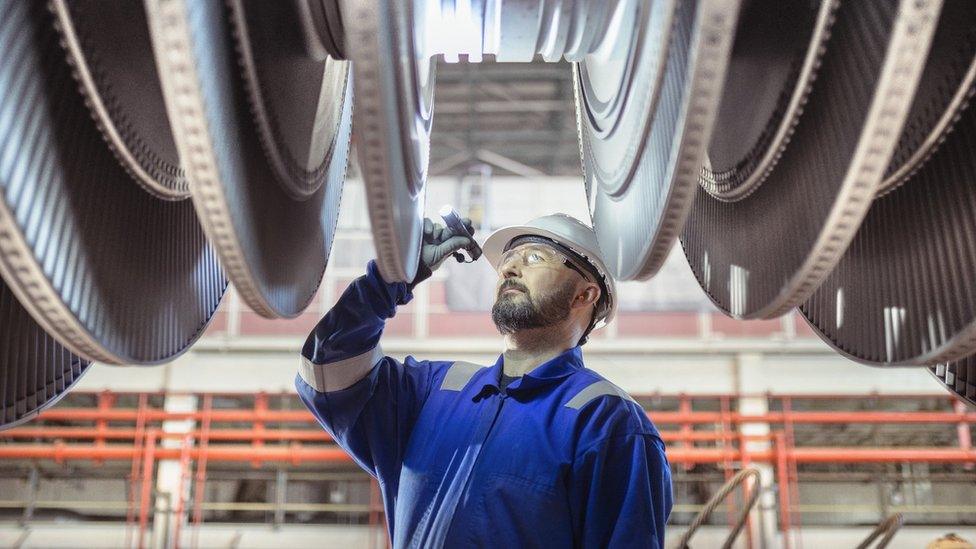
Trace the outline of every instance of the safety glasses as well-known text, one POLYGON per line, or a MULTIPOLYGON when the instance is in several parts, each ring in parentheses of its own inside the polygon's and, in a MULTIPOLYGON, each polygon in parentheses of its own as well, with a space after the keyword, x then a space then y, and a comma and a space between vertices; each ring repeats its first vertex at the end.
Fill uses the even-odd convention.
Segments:
POLYGON ((589 281, 590 277, 578 266, 566 256, 551 247, 539 244, 524 244, 510 249, 503 254, 499 262, 498 269, 502 269, 514 261, 520 261, 521 265, 529 267, 549 265, 556 266, 564 264, 581 275, 584 279, 589 281))

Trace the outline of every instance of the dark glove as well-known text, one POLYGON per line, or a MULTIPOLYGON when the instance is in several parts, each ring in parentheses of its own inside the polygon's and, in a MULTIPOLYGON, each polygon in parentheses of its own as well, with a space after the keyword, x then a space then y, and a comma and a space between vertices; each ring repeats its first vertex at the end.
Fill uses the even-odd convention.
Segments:
POLYGON ((453 256, 461 263, 465 260, 458 250, 465 249, 472 255, 472 260, 479 259, 474 255, 480 255, 476 243, 470 234, 474 232, 471 219, 463 218, 462 222, 468 230, 469 234, 460 235, 456 234, 449 228, 425 218, 420 260, 417 275, 410 285, 411 289, 419 283, 429 278, 436 269, 440 267, 447 258, 453 256))

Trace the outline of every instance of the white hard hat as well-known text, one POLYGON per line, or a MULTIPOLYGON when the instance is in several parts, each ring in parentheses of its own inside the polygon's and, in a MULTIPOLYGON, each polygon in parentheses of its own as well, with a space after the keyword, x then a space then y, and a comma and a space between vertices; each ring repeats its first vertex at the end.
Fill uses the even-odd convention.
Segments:
POLYGON ((607 305, 599 317, 594 319, 594 328, 599 328, 608 324, 615 315, 617 304, 615 283, 603 260, 595 232, 591 228, 575 218, 565 214, 558 213, 533 219, 524 225, 508 226, 495 231, 487 238, 482 247, 484 254, 496 269, 503 254, 511 241, 522 236, 540 236, 556 242, 582 258, 600 274, 606 293, 607 305))

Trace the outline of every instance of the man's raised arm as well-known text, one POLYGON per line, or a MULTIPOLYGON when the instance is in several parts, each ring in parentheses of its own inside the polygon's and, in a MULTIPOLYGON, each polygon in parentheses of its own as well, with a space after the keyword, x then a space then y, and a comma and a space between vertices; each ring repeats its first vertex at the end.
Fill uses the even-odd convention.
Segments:
MULTIPOLYGON (((475 244, 470 234, 456 235, 449 229, 426 220, 418 274, 412 283, 384 282, 374 261, 369 262, 366 274, 352 282, 333 307, 315 327, 304 344, 296 385, 300 398, 321 423, 364 469, 383 480, 389 488, 394 488, 406 444, 429 392, 432 374, 432 363, 408 357, 402 362, 384 355, 379 344, 386 319, 393 318, 397 306, 410 302, 413 287, 424 280, 456 251, 475 244)), ((471 232, 471 220, 463 220, 466 229, 471 232)))
POLYGON ((402 451, 428 392, 431 364, 408 357, 403 362, 384 356, 379 343, 386 320, 393 317, 397 306, 408 303, 412 296, 407 283, 385 283, 372 260, 365 275, 352 282, 333 307, 312 330, 304 345, 296 385, 300 398, 322 424, 362 467, 375 476, 387 478, 398 470, 402 460, 402 451))

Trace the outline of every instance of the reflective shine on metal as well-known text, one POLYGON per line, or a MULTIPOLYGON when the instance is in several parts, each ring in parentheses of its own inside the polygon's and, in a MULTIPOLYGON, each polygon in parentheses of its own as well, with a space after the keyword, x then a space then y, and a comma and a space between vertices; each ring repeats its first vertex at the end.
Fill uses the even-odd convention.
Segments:
POLYGON ((585 184, 592 220, 609 268, 620 280, 647 279, 660 268, 683 225, 696 191, 704 146, 710 138, 740 3, 717 0, 693 2, 621 2, 602 43, 575 67, 577 117, 585 184))
POLYGON ((806 300, 832 270, 852 238, 878 188, 909 109, 935 27, 942 2, 934 0, 880 2, 840 2, 818 73, 790 141, 765 181, 744 198, 731 202, 719 200, 702 190, 696 198, 682 236, 682 244, 695 276, 717 307, 737 318, 773 318, 806 300))
POLYGON ((0 431, 30 420, 64 396, 88 369, 90 362, 70 352, 42 329, 21 305, 7 286, 0 280, 0 340, 0 431))
POLYGON ((146 0, 155 51, 176 141, 190 177, 192 198, 204 228, 219 253, 222 264, 243 300, 256 312, 268 318, 293 317, 305 309, 319 288, 334 237, 351 136, 352 86, 348 63, 324 58, 308 51, 301 30, 300 15, 294 3, 247 0, 225 2, 189 2, 182 0, 146 0))
POLYGON ((425 201, 432 115, 435 63, 420 47, 419 40, 426 35, 426 19, 414 11, 422 3, 410 1, 377 1, 345 0, 341 3, 348 56, 352 60, 356 91, 355 122, 357 134, 357 152, 366 193, 379 271, 386 281, 411 281, 415 276, 419 257, 425 201))
MULTIPOLYGON (((855 360, 876 365, 927 365, 957 361, 976 352, 976 231, 976 112, 971 103, 965 101, 953 124, 945 130, 945 136, 907 180, 874 201, 845 255, 822 285, 800 309, 819 335, 843 354, 855 360)), ((945 98, 957 96, 959 83, 966 81, 967 71, 958 69, 926 72, 933 80, 920 84, 938 89, 927 94, 934 99, 940 92, 943 98, 934 103, 946 106, 945 98)), ((966 48, 960 43, 953 44, 954 60, 936 60, 942 66, 968 67, 976 53, 976 46, 971 42, 966 48)), ((943 17, 962 18, 970 29, 976 26, 976 10, 969 9, 969 16, 948 9, 943 17)), ((969 99, 975 90, 971 82, 963 96, 969 99)), ((921 124, 916 130, 925 135, 931 127, 921 124)), ((920 143, 923 139, 908 137, 911 142, 920 143)), ((933 55, 949 54, 934 49, 933 55)))
POLYGON ((103 136, 125 169, 151 194, 165 200, 179 200, 189 197, 188 182, 180 165, 176 147, 170 130, 156 66, 151 47, 145 11, 141 2, 118 0, 51 0, 50 6, 75 76, 103 136))
POLYGON ((53 16, 41 2, 0 2, 0 129, 0 272, 10 289, 39 325, 75 354, 105 363, 146 364, 168 361, 185 350, 202 333, 218 305, 226 285, 216 255, 204 236, 190 201, 175 202, 159 200, 135 184, 107 147, 79 91, 60 45, 53 16))

